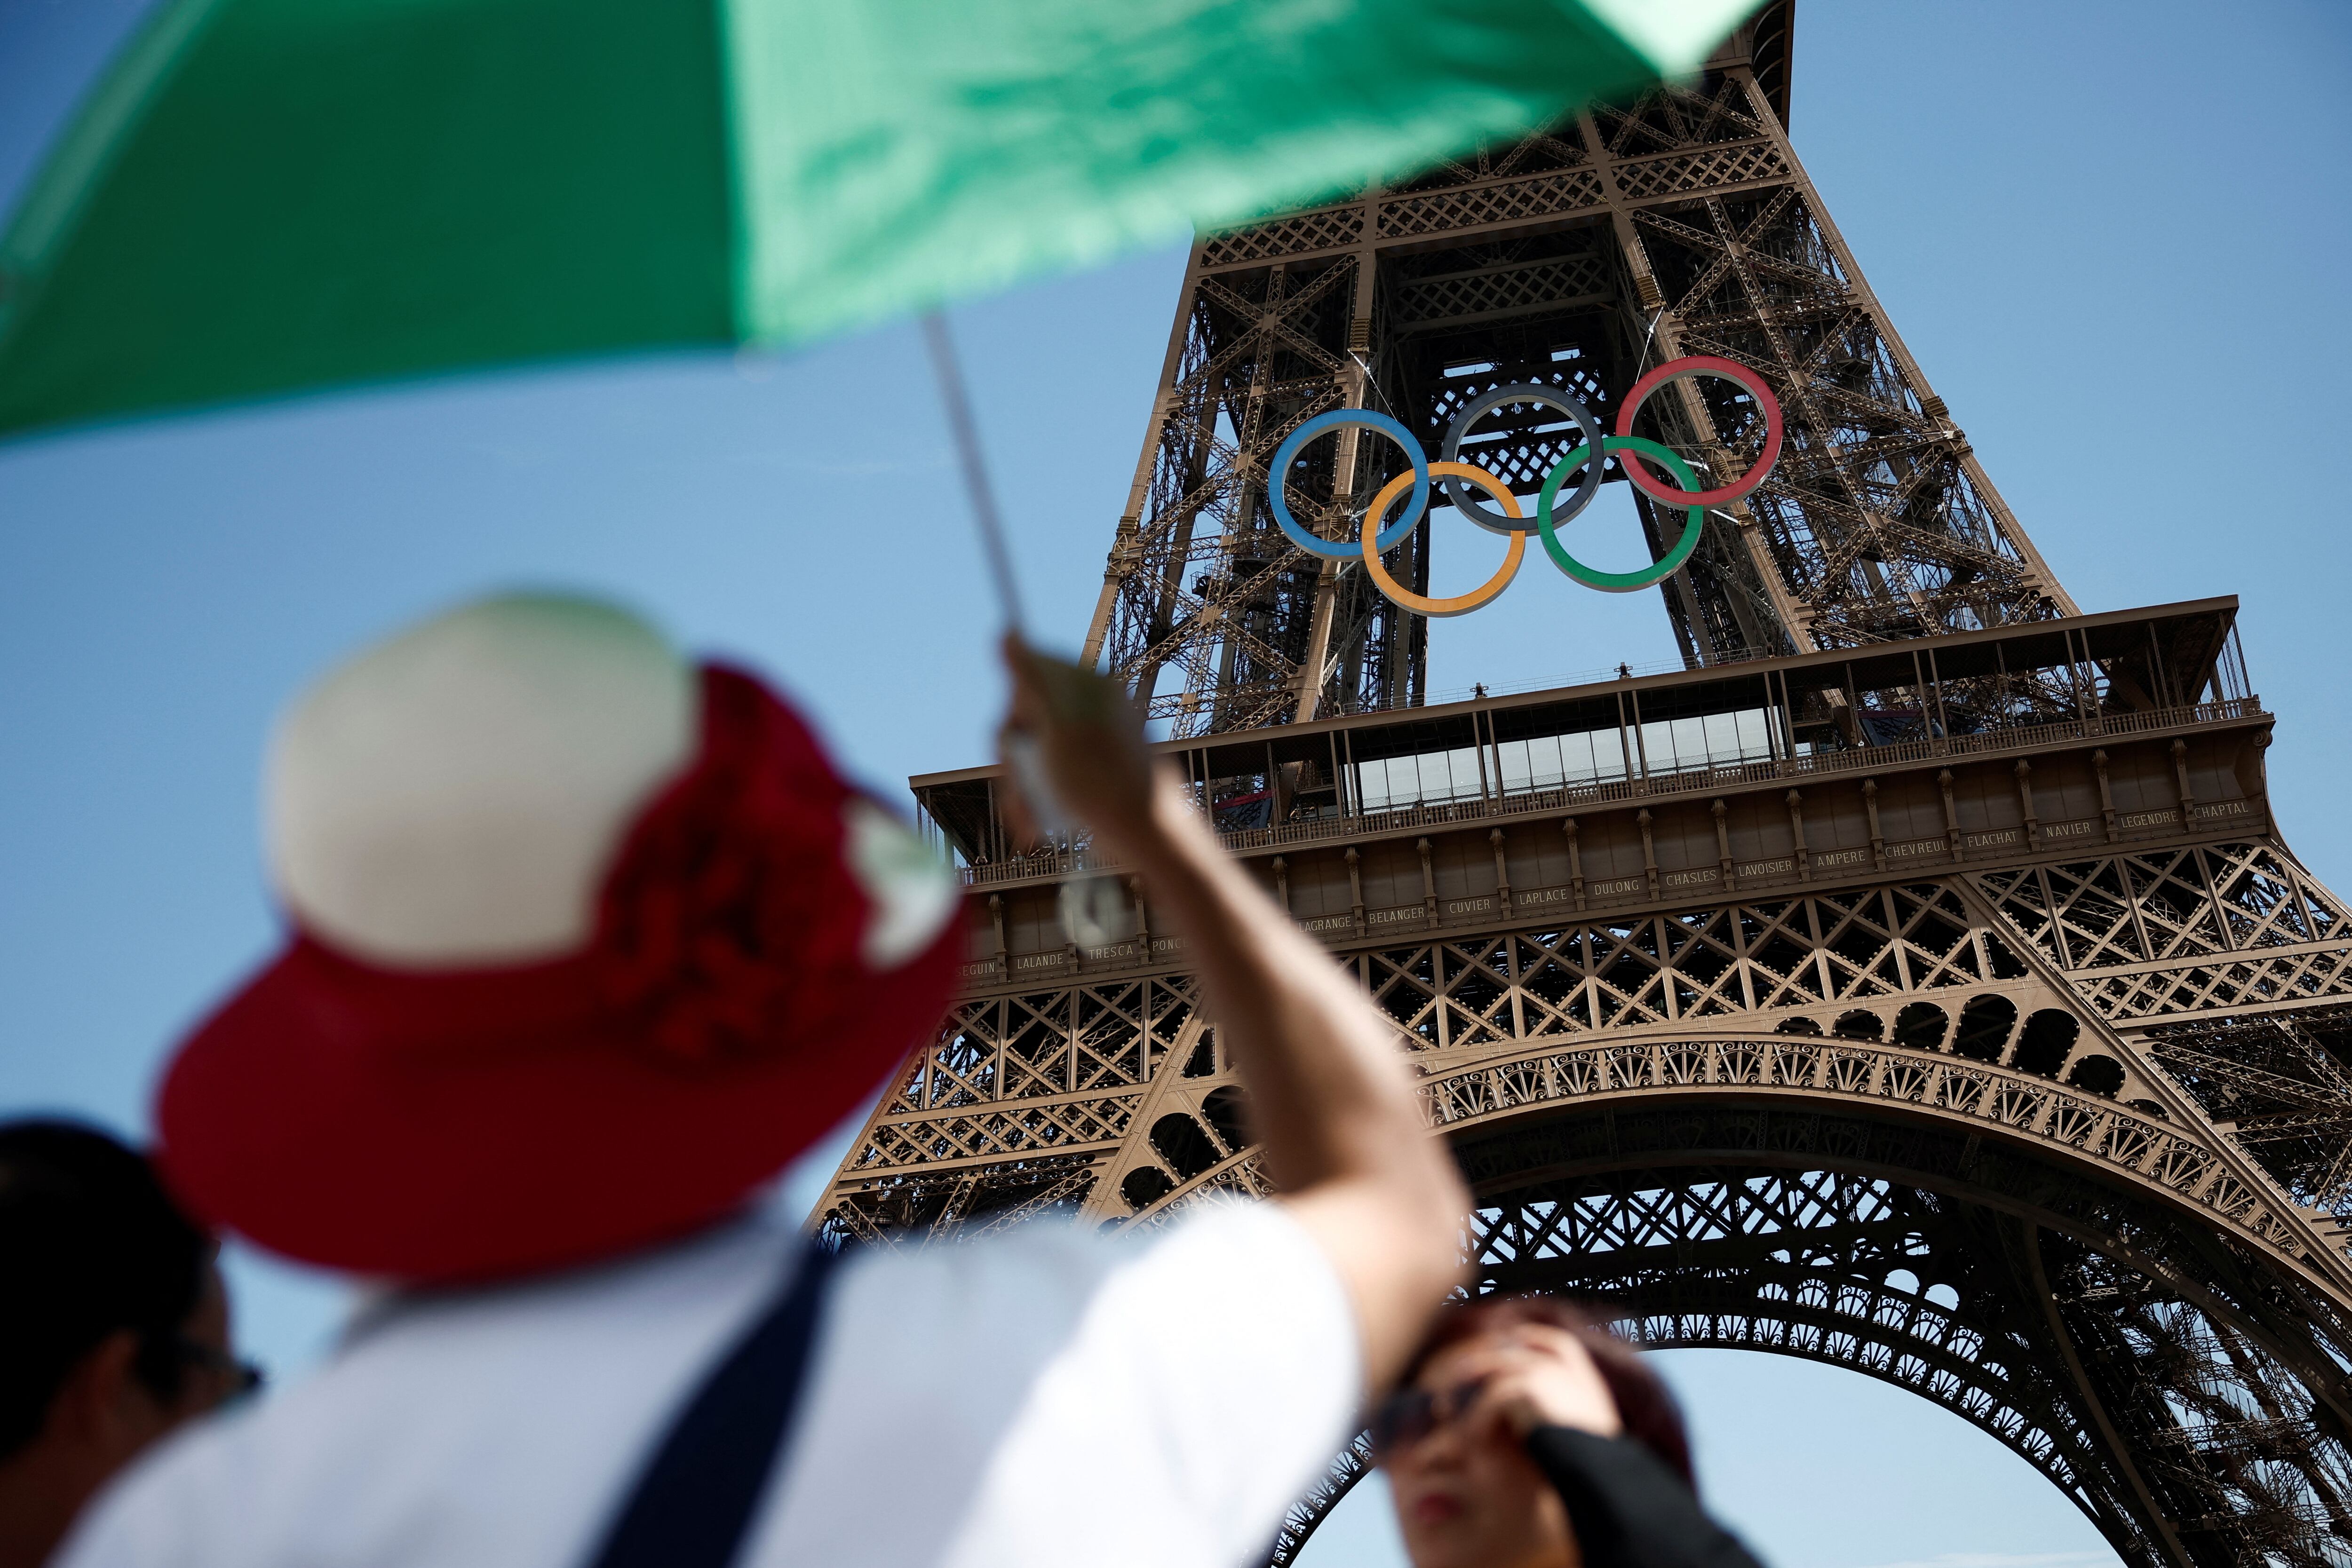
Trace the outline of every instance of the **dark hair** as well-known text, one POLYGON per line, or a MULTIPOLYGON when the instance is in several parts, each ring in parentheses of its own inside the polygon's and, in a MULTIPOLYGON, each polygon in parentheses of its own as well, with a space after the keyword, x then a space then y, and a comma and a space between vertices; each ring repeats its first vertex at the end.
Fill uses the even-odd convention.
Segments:
POLYGON ((161 1401, 177 1400, 187 1364, 184 1327, 201 1302, 213 1242, 173 1204, 145 1158, 102 1132, 58 1120, 22 1120, 0 1124, 0 1265, 10 1283, 0 1294, 0 1458, 13 1453, 38 1437, 55 1396, 73 1366, 109 1334, 128 1328, 140 1335, 133 1374, 161 1401))
POLYGON ((1524 1322, 1558 1328, 1575 1335, 1587 1348, 1617 1407, 1627 1437, 1644 1446, 1696 1490, 1686 1429, 1673 1395, 1633 1349, 1574 1304, 1557 1298, 1533 1295, 1489 1296, 1447 1305, 1433 1325, 1399 1382, 1409 1387, 1439 1352, 1461 1343, 1524 1322))

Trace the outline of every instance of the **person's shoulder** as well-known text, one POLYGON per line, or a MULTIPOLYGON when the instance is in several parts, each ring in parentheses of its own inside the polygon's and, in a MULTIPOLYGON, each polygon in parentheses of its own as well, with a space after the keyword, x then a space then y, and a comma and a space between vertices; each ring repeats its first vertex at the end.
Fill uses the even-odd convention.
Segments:
POLYGON ((1315 1238, 1279 1200, 1250 1201, 1217 1194, 1193 1202, 1181 1215, 1139 1237, 1132 1260, 1119 1270, 1139 1290, 1164 1295, 1171 1301, 1219 1299, 1248 1304, 1251 1318, 1277 1332, 1310 1325, 1316 1333, 1352 1326, 1352 1310, 1334 1268, 1315 1238))
MULTIPOLYGON (((1345 1441, 1360 1393, 1359 1358, 1348 1298, 1313 1238, 1277 1203, 1202 1202, 1128 1235, 1106 1235, 1048 1217, 1010 1232, 845 1260, 805 1435, 776 1535, 801 1542, 803 1561, 841 1561, 882 1535, 905 1545, 870 1560, 978 1562, 1070 1561, 1069 1541, 1094 1542, 1105 1561, 1239 1561, 1345 1441), (921 1473, 924 1496, 877 1526, 865 1511, 839 1507, 875 1472, 921 1473)), ((782 1549, 759 1563, 791 1561, 782 1549)))
POLYGON ((1117 1268, 1171 1273, 1199 1271, 1210 1274, 1273 1272, 1318 1277, 1330 1272, 1320 1246, 1279 1199, 1250 1200, 1231 1195, 1214 1194, 1197 1198, 1160 1223, 1119 1234, 1117 1268))
POLYGON ((532 1514, 516 1497, 590 1492, 623 1463, 650 1421, 774 1288, 801 1239, 777 1226, 748 1221, 590 1267, 491 1288, 389 1297, 362 1308, 325 1363, 248 1407, 209 1417, 162 1444, 103 1496, 67 1559, 79 1568, 314 1562, 360 1524, 391 1532, 457 1516, 494 1495, 512 1512, 532 1514))
POLYGON ((1032 1314, 1055 1300, 1081 1300, 1091 1294, 1133 1249, 1049 1214, 990 1234, 925 1242, 909 1239, 851 1245, 837 1257, 829 1292, 835 1304, 826 1314, 833 1322, 917 1332, 928 1322, 1032 1314))
POLYGON ((921 1335, 938 1325, 1017 1324, 1023 1337, 1052 1334, 1104 1299, 1140 1294, 1173 1301, 1232 1297, 1267 1301, 1269 1292, 1321 1320, 1347 1313, 1344 1291, 1313 1237, 1278 1203, 1211 1197, 1147 1228, 1091 1228, 1046 1216, 996 1234, 941 1244, 857 1247, 842 1258, 835 1291, 840 1316, 863 1325, 858 1334, 921 1335))
POLYGON ((1111 1275, 1136 1269, 1181 1268, 1213 1256, 1320 1258, 1315 1241, 1278 1203, 1216 1197, 1200 1199, 1161 1222, 1142 1228, 1074 1223, 1050 1214, 992 1234, 936 1245, 852 1246, 840 1260, 843 1272, 866 1289, 929 1290, 1087 1288, 1111 1275))
POLYGON ((133 1565, 227 1563, 238 1560, 223 1531, 224 1511, 233 1500, 250 1497, 257 1451, 268 1440, 258 1432, 260 1409, 230 1411, 190 1425, 157 1442, 111 1479, 85 1508, 76 1526, 51 1562, 51 1568, 129 1568, 133 1565))

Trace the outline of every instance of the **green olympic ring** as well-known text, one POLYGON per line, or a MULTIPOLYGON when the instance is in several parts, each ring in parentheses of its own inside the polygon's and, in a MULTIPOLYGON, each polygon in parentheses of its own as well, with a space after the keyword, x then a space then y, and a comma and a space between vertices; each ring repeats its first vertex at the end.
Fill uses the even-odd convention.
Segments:
MULTIPOLYGON (((1537 521, 1544 549, 1559 570, 1580 583, 1601 591, 1628 592, 1655 585, 1682 567, 1696 549, 1704 527, 1705 509, 1697 505, 1686 507, 1687 520, 1675 545, 1647 570, 1612 572, 1600 571, 1576 559, 1559 540, 1554 517, 1555 500, 1564 480, 1593 459, 1591 446, 1586 443, 1566 455, 1548 475, 1538 500, 1537 521)), ((1696 494, 1699 487, 1694 470, 1673 450, 1646 438, 1609 435, 1602 440, 1603 454, 1631 450, 1651 457, 1666 465, 1687 492, 1696 494)))

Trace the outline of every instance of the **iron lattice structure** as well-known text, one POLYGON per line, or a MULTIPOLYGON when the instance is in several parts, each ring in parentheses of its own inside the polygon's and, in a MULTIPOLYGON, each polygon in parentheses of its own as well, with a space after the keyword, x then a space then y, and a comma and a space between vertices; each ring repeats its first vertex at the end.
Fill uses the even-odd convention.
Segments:
MULTIPOLYGON (((2074 1501, 2132 1567, 2352 1563, 2352 924, 2284 842, 2270 812, 2263 758, 2273 726, 2237 655, 2234 599, 2082 614, 2050 576, 1879 310, 1787 143, 1787 8, 1776 6, 1728 44, 1702 80, 1402 186, 1199 244, 1133 498, 1113 551, 1093 641, 1171 728, 1164 746, 1230 846, 1391 1019, 1474 1190, 1475 1289, 1573 1292, 1647 1344, 1742 1347, 1835 1364, 1915 1391, 2006 1443, 2074 1501), (1353 401, 1386 407, 1434 440, 1463 400, 1512 380, 1551 380, 1605 411, 1645 361, 1702 350, 1762 366, 1790 414, 1780 466, 1663 591, 1688 668, 1585 686, 1423 705, 1423 623, 1284 544, 1265 516, 1263 455, 1304 417, 1353 401)), ((1211 1193, 1264 1194, 1244 1092, 1143 885, 1085 939, 1061 923, 1059 892, 1074 875, 1121 874, 1073 843, 1018 853, 998 820, 993 768, 914 779, 925 820, 973 888, 963 998, 857 1138, 819 1210, 829 1235, 875 1245, 944 1244, 1058 1213, 1095 1228, 1149 1229, 1211 1193)), ((1659 436, 1717 469, 1743 464, 1758 433, 1706 384, 1656 403, 1659 436)), ((1389 457, 1328 442, 1293 476, 1296 495, 1360 503, 1389 457)), ((1532 492, 1558 443, 1533 417, 1488 439, 1476 460, 1532 492)), ((1269 1559, 1285 1563, 1364 1467, 1360 1443, 1293 1511, 1269 1559)), ((1391 558, 1402 580, 1425 583, 1425 533, 1391 558)))
MULTIPOLYGON (((1620 109, 1601 108, 1506 149, 1239 233, 1204 236, 1193 249, 1147 438, 1085 649, 1151 698, 1152 713, 1182 737, 1419 703, 1424 696, 1425 623, 1388 605, 1361 574, 1300 551, 1276 528, 1267 499, 1268 464, 1283 438, 1315 413, 1367 405, 1398 416, 1433 452, 1461 406, 1496 386, 1541 381, 1570 390, 1603 416, 1646 368, 1689 352, 1724 355, 1759 369, 1788 416, 1785 451, 1770 480, 1709 530, 1697 557, 1660 588, 1686 664, 1694 666, 2053 617, 2074 610, 1893 328, 1798 160, 1783 128, 1788 14, 1780 7, 1733 42, 1697 84, 1620 109)), ((1682 382, 1643 410, 1648 430, 1725 476, 1745 467, 1764 437, 1754 406, 1725 382, 1682 382)), ((1303 454, 1287 483, 1297 512, 1354 513, 1403 463, 1391 444, 1346 433, 1303 454)), ((1482 422, 1475 458, 1528 498, 1577 437, 1548 412, 1526 406, 1482 422)), ((1390 558, 1398 580, 1425 593, 1431 542, 1427 519, 1390 558)), ((1636 497, 1654 556, 1679 529, 1636 497)))

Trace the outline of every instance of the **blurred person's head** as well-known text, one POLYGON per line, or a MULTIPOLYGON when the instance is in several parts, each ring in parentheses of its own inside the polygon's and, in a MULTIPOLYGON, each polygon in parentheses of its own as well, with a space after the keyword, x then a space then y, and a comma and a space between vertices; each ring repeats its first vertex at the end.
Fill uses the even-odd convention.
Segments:
POLYGON ((0 1292, 0 1568, 43 1562, 92 1492, 150 1443, 245 1385, 249 1377, 228 1354, 228 1306, 214 1263, 212 1240, 176 1208, 142 1157, 103 1133, 56 1120, 0 1123, 0 1269, 9 1282, 0 1292))
POLYGON ((408 1286, 479 1282, 580 1265, 685 1235, 730 1217, 934 1036, 968 946, 961 891, 946 866, 892 811, 841 773, 798 711, 753 674, 690 659, 646 620, 616 606, 565 594, 518 592, 464 603, 359 653, 312 684, 280 718, 266 766, 265 846, 270 880, 289 928, 285 946, 182 1043, 158 1093, 156 1163, 198 1218, 289 1258, 408 1286))
POLYGON ((1441 1315, 1373 1425, 1377 1459, 1387 1474, 1403 1542, 1415 1568, 1574 1568, 1581 1560, 1562 1500, 1527 1454, 1523 1439, 1536 1425, 1560 1425, 1631 1439, 1647 1448, 1687 1483, 1694 1480, 1686 1433, 1672 1395, 1633 1349, 1565 1301, 1545 1297, 1500 1297, 1451 1306, 1441 1315))

